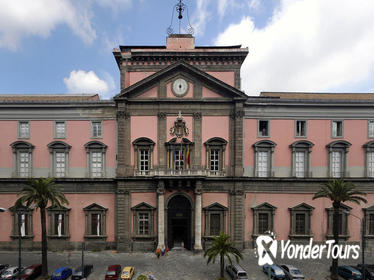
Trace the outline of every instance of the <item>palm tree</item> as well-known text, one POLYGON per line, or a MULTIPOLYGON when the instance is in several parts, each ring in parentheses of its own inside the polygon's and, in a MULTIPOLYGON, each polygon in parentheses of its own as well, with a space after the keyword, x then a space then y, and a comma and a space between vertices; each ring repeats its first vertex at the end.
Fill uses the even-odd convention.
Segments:
POLYGON ((214 242, 211 244, 210 248, 205 251, 204 256, 204 257, 208 256, 207 265, 211 262, 215 263, 216 257, 219 256, 220 258, 220 278, 224 279, 224 260, 225 256, 229 261, 231 265, 232 263, 232 257, 233 255, 238 263, 240 259, 243 259, 243 257, 239 250, 233 246, 232 242, 229 241, 230 236, 221 232, 220 232, 219 236, 215 236, 214 238, 214 242))
MULTIPOLYGON (((339 243, 339 214, 341 203, 348 201, 349 202, 353 202, 359 205, 361 201, 365 203, 367 202, 366 198, 361 197, 366 195, 366 193, 356 190, 356 186, 351 182, 345 182, 344 179, 335 179, 324 184, 318 192, 314 194, 313 200, 319 198, 327 198, 332 201, 333 209, 333 237, 335 241, 334 245, 339 243)), ((331 279, 338 279, 338 258, 333 258, 332 262, 331 279)))
POLYGON ((19 207, 24 206, 28 208, 32 205, 40 209, 41 217, 42 241, 42 275, 45 276, 48 274, 47 249, 46 219, 46 208, 49 203, 53 207, 61 208, 63 204, 69 204, 66 198, 59 188, 61 186, 54 184, 54 178, 40 178, 38 179, 32 179, 27 182, 25 187, 22 189, 18 195, 21 196, 16 202, 15 206, 16 210, 19 207))

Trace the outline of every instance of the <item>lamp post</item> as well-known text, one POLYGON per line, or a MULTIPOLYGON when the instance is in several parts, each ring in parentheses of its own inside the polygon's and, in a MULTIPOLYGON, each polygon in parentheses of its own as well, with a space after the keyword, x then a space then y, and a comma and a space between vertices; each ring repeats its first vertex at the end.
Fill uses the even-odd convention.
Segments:
POLYGON ((358 219, 359 219, 362 225, 362 232, 361 236, 362 248, 361 252, 362 254, 362 262, 363 280, 366 280, 366 274, 365 257, 365 237, 366 221, 366 217, 365 212, 362 219, 359 217, 347 211, 345 211, 343 212, 358 219))

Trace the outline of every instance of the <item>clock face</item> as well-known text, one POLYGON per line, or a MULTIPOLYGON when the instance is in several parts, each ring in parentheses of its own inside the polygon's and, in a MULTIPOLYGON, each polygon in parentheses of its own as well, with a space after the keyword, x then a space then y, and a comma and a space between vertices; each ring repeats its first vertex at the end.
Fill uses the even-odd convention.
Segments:
POLYGON ((188 89, 188 85, 187 81, 181 78, 178 78, 173 82, 172 87, 173 91, 176 96, 182 96, 187 93, 188 89))

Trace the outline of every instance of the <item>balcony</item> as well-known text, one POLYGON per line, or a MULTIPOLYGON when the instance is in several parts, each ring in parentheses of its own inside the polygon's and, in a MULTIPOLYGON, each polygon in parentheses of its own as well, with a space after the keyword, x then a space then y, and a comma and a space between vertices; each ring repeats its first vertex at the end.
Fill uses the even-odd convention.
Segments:
POLYGON ((184 170, 166 169, 160 170, 141 171, 137 170, 134 171, 134 176, 177 176, 184 176, 182 177, 189 176, 201 176, 218 177, 222 177, 226 175, 226 171, 212 171, 204 169, 190 169, 184 170))

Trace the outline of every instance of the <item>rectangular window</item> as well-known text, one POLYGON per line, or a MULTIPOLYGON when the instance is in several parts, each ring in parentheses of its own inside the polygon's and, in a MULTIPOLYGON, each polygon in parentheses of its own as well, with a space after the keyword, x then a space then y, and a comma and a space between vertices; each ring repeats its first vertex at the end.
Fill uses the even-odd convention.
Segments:
POLYGON ((91 234, 99 236, 100 234, 100 214, 91 214, 91 234))
POLYGON ((210 152, 210 171, 219 171, 219 160, 220 162, 219 156, 220 150, 216 149, 211 149, 210 152))
MULTIPOLYGON (((21 235, 21 236, 25 236, 29 235, 29 223, 28 214, 24 214, 18 215, 17 213, 17 219, 20 218, 20 220, 18 220, 18 223, 22 226, 20 227, 21 235)), ((19 230, 18 228, 16 229, 17 235, 19 234, 19 230)))
POLYGON ((343 214, 340 213, 339 216, 339 235, 342 235, 343 233, 343 214))
POLYGON ((57 235, 59 236, 64 235, 65 231, 64 221, 65 219, 65 215, 63 214, 56 214, 58 213, 54 214, 54 230, 53 235, 57 235))
POLYGON ((94 177, 102 177, 102 171, 103 163, 102 152, 91 152, 91 176, 94 177))
POLYGON ((27 121, 20 121, 19 124, 19 138, 29 138, 30 136, 30 123, 27 121))
POLYGON ((332 171, 332 177, 337 178, 343 177, 342 176, 342 157, 341 152, 335 151, 333 151, 332 154, 332 165, 331 163, 332 171))
POLYGON ((269 136, 269 121, 265 120, 259 120, 258 125, 258 136, 261 137, 265 137, 269 136))
POLYGON ((210 236, 218 236, 220 231, 220 214, 210 214, 210 236))
POLYGON ((257 151, 257 167, 258 177, 268 177, 268 152, 263 151, 259 151, 258 153, 257 151))
POLYGON ((149 214, 147 213, 139 213, 139 221, 138 219, 139 227, 139 234, 142 235, 149 235, 149 214))
POLYGON ((343 137, 343 121, 332 121, 332 137, 343 137))
POLYGON ((369 214, 369 235, 374 235, 374 214, 369 214))
POLYGON ((177 150, 174 150, 174 155, 175 169, 178 170, 183 170, 184 168, 184 163, 183 150, 179 150, 181 149, 177 150))
POLYGON ((368 137, 370 138, 374 138, 374 120, 372 120, 368 122, 368 137))
POLYGON ((102 137, 102 122, 100 121, 93 121, 91 124, 92 133, 92 137, 93 137, 97 138, 102 137))
POLYGON ((296 135, 294 136, 299 137, 306 137, 306 121, 297 120, 295 125, 296 125, 295 131, 296 133, 296 135))
POLYGON ((305 152, 296 152, 295 155, 295 173, 296 177, 305 177, 305 152))
POLYGON ((18 173, 19 177, 23 177, 24 178, 29 177, 30 172, 30 154, 27 152, 20 152, 19 155, 19 168, 18 173))
POLYGON ((259 226, 258 230, 259 234, 262 234, 268 231, 269 229, 269 214, 265 213, 258 213, 259 223, 258 227, 259 226))
POLYGON ((139 167, 140 171, 146 172, 149 171, 149 149, 141 149, 139 152, 139 167))
POLYGON ((296 213, 295 216, 295 233, 298 234, 304 234, 306 233, 305 222, 305 214, 303 213, 296 213))
POLYGON ((368 152, 367 155, 367 171, 368 177, 374 177, 374 152, 368 152))
POLYGON ((55 138, 65 138, 66 136, 66 131, 65 127, 66 129, 65 122, 63 121, 56 121, 55 124, 55 138))
POLYGON ((63 152, 56 152, 55 155, 55 172, 54 176, 58 178, 61 177, 65 177, 65 166, 66 168, 65 159, 65 153, 63 152))

